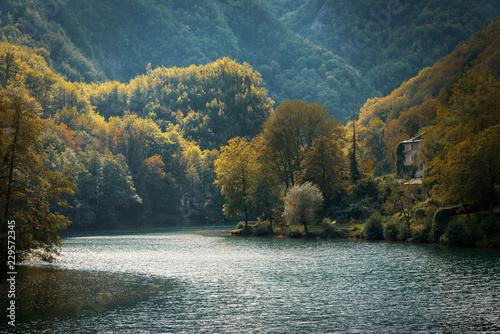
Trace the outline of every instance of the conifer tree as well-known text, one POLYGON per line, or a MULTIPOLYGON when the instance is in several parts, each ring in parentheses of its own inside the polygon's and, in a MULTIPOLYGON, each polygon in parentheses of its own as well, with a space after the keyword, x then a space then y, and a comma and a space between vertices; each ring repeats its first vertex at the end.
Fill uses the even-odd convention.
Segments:
POLYGON ((354 115, 354 104, 353 107, 353 116, 352 114, 353 127, 352 150, 350 156, 350 178, 352 183, 355 184, 358 182, 361 177, 361 175, 358 168, 358 164, 356 156, 356 145, 357 147, 356 138, 356 123, 354 115))

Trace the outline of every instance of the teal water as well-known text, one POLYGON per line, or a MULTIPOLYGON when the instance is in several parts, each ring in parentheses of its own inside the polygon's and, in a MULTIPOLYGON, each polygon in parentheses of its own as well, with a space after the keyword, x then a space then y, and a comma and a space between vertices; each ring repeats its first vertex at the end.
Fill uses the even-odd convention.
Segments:
POLYGON ((500 333, 500 252, 488 250, 458 249, 395 243, 336 240, 307 240, 203 236, 194 229, 164 228, 103 235, 77 235, 66 238, 61 259, 50 266, 32 263, 25 271, 34 266, 39 271, 56 272, 60 287, 50 290, 56 280, 47 276, 42 289, 34 290, 28 295, 18 297, 51 304, 56 310, 47 313, 31 311, 19 318, 15 331, 25 333, 500 333), (59 309, 62 294, 75 301, 59 309), (72 280, 67 288, 60 282, 72 280))

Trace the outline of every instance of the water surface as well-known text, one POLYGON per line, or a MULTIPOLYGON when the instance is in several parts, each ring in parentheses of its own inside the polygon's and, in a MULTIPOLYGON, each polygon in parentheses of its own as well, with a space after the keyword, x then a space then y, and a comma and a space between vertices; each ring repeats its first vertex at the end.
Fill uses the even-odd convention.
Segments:
MULTIPOLYGON (((61 259, 54 264, 37 269, 62 271, 81 278, 64 278, 80 288, 69 292, 62 287, 53 294, 79 294, 76 305, 70 306, 65 314, 33 314, 18 321, 17 330, 26 333, 130 333, 421 333, 500 333, 500 251, 461 249, 393 243, 338 240, 308 240, 230 237, 215 237, 192 228, 167 228, 131 231, 101 235, 77 235, 66 238, 61 259)), ((52 298, 50 294, 41 299, 44 303, 52 298)), ((47 279, 48 287, 55 282, 47 279)))

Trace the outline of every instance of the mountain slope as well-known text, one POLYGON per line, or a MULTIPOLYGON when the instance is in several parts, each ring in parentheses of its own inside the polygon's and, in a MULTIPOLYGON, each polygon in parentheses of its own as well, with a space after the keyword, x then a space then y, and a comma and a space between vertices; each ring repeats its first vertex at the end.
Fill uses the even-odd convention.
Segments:
MULTIPOLYGON (((460 129, 472 118, 484 122, 484 126, 492 126, 500 122, 499 118, 500 88, 498 84, 500 80, 500 19, 496 19, 487 28, 465 43, 460 45, 449 55, 439 60, 434 66, 425 68, 415 77, 407 81, 386 97, 370 99, 361 110, 358 124, 360 128, 360 139, 364 148, 364 161, 374 165, 376 173, 381 175, 394 169, 394 150, 398 142, 413 137, 422 132, 430 132, 444 123, 453 124, 453 128, 460 129)), ((452 140, 445 137, 440 138, 436 137, 436 142, 452 140)), ((475 125, 477 131, 482 132, 481 126, 475 125)), ((373 165, 366 167, 372 169, 373 165)))
POLYGON ((208 63, 227 56, 241 63, 246 62, 261 73, 270 95, 277 102, 294 99, 311 100, 326 105, 336 117, 342 120, 349 118, 353 102, 359 104, 375 94, 375 90, 342 59, 327 50, 315 46, 291 32, 258 0, 235 1, 215 0, 201 2, 191 1, 129 0, 119 2, 91 0, 85 2, 75 1, 54 1, 49 3, 38 0, 15 0, 1 4, 3 32, 9 42, 16 44, 43 47, 47 49, 53 62, 53 67, 71 80, 95 81, 107 78, 125 82, 139 74, 145 73, 148 62, 153 67, 186 67, 192 64, 199 65, 208 63))
POLYGON ((313 0, 305 2, 299 2, 292 0, 263 0, 291 30, 345 58, 347 62, 359 70, 361 74, 367 78, 371 85, 384 94, 388 94, 406 80, 416 75, 423 67, 431 66, 440 58, 452 52, 456 45, 465 41, 492 21, 495 16, 500 14, 500 6, 498 1, 486 0, 477 1, 463 0, 455 0, 443 2, 431 0, 401 1, 366 0, 356 1, 313 0))

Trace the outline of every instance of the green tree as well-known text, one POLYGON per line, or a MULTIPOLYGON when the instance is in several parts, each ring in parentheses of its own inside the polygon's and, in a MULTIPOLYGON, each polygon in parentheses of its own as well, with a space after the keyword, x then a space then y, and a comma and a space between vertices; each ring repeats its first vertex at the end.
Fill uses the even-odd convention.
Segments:
POLYGON ((363 232, 366 239, 371 240, 378 240, 383 239, 384 235, 383 236, 382 216, 380 212, 374 212, 369 218, 365 224, 363 232))
POLYGON ((355 184, 361 179, 361 174, 359 170, 358 163, 358 158, 356 153, 358 144, 357 145, 356 126, 356 122, 354 118, 354 107, 353 110, 353 118, 352 122, 353 128, 352 145, 352 149, 349 155, 349 159, 350 163, 349 165, 350 177, 352 183, 355 184))
POLYGON ((84 225, 88 225, 105 224, 110 226, 117 223, 119 218, 126 219, 126 210, 131 208, 134 204, 138 204, 142 203, 142 199, 137 195, 131 175, 123 155, 114 155, 107 149, 104 154, 93 151, 83 153, 79 156, 82 167, 78 175, 78 189, 76 194, 77 206, 77 211, 72 214, 79 214, 74 218, 84 225))
POLYGON ((285 198, 283 215, 286 219, 289 225, 303 225, 306 235, 308 235, 308 230, 307 226, 314 223, 317 213, 323 202, 323 196, 318 186, 310 182, 307 182, 302 185, 296 185, 290 188, 287 193, 285 198))
MULTIPOLYGON (((335 132, 330 132, 315 139, 311 148, 308 149, 302 162, 302 174, 301 179, 304 181, 310 181, 318 185, 325 197, 325 201, 332 201, 335 195, 335 188, 343 184, 341 173, 345 168, 346 163, 344 154, 341 147, 343 140, 339 137, 339 133, 335 132)), ((340 127, 335 128, 340 131, 340 127)))

